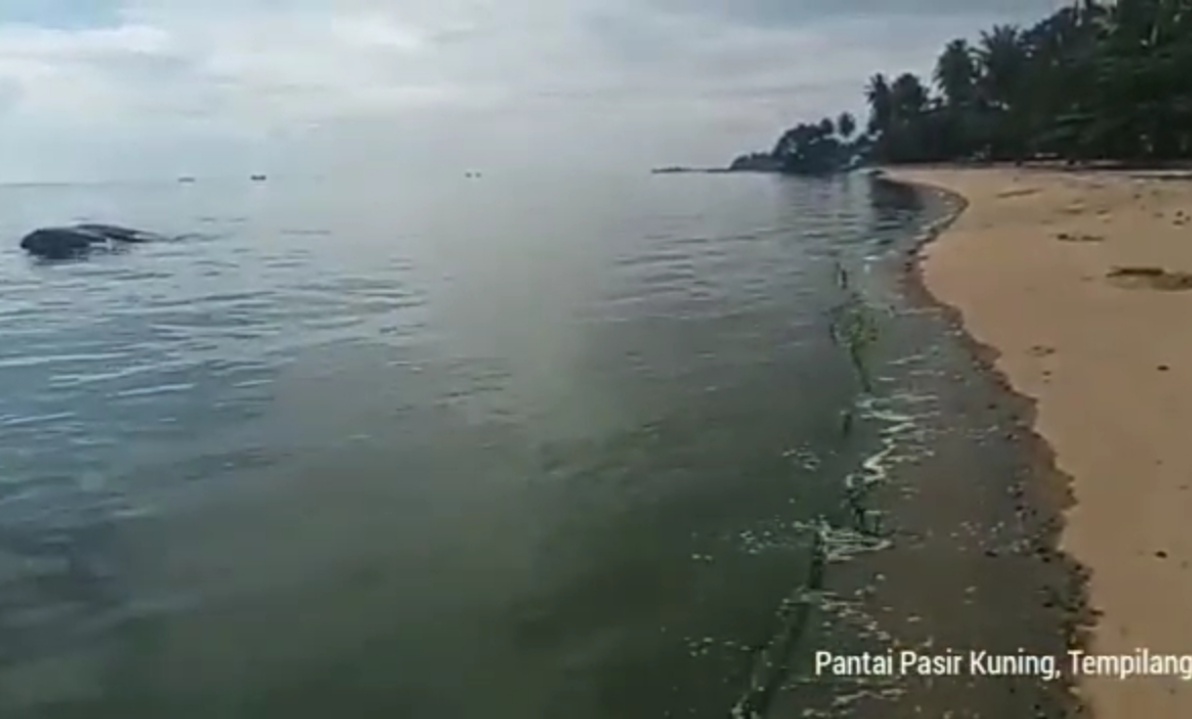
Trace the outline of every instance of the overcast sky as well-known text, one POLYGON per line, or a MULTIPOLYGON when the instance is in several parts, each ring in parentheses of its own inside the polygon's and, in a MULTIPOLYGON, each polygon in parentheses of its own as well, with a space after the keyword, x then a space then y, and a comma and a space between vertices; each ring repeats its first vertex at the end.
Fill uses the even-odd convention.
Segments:
POLYGON ((465 168, 500 163, 722 163, 738 151, 767 147, 783 126, 842 110, 863 111, 861 87, 872 72, 928 71, 943 42, 1000 21, 1035 21, 1063 0, 390 0, 0 0, 0 180, 87 179, 240 173, 251 168, 278 172, 422 166, 431 160, 465 168))

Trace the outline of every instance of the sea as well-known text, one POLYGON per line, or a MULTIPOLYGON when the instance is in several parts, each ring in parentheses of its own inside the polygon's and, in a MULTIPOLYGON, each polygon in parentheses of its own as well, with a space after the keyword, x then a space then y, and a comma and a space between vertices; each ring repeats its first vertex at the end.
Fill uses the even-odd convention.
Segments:
MULTIPOLYGON (((838 567, 895 542, 865 491, 922 446, 900 443, 916 406, 890 377, 891 368, 925 360, 923 345, 890 337, 915 315, 900 291, 901 259, 934 217, 916 194, 858 174, 822 179, 753 174, 671 174, 571 170, 549 173, 491 169, 479 176, 199 178, 194 182, 5 185, 0 194, 0 713, 13 719, 406 717, 414 719, 756 718, 819 641, 806 604, 838 567), (16 243, 30 229, 78 221, 110 222, 160 233, 168 239, 54 263, 25 256, 16 243)), ((799 709, 798 688, 782 701, 799 709)))

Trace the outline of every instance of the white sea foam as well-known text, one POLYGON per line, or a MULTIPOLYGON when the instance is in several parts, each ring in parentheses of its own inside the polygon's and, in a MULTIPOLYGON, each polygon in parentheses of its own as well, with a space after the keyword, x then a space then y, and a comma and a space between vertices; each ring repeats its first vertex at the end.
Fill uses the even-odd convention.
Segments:
POLYGON ((863 533, 851 528, 832 527, 827 522, 823 522, 818 531, 818 535, 825 561, 829 563, 835 563, 847 561, 858 555, 882 551, 894 545, 890 539, 863 533))

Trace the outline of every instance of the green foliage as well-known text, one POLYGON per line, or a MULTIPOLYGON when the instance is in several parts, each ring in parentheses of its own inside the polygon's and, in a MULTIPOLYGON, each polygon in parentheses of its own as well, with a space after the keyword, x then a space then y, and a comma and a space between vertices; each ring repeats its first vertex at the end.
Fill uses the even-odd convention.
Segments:
POLYGON ((881 72, 872 76, 864 89, 869 111, 864 135, 852 140, 857 121, 846 113, 838 119, 798 125, 784 133, 771 154, 777 169, 789 172, 828 172, 852 165, 860 153, 877 162, 895 163, 964 160, 1022 160, 1038 157, 1149 162, 1192 159, 1192 0, 1075 0, 1029 28, 1000 24, 980 33, 974 41, 955 39, 943 48, 932 74, 933 89, 909 72, 891 80, 881 72))
POLYGON ((846 161, 849 154, 849 144, 836 134, 835 123, 829 118, 825 118, 818 122, 809 124, 802 123, 787 131, 780 137, 771 154, 778 159, 780 169, 784 172, 814 174, 836 171, 846 161))
POLYGON ((837 131, 841 138, 847 142, 852 138, 857 128, 857 124, 853 115, 847 112, 843 112, 837 119, 836 124, 837 131))

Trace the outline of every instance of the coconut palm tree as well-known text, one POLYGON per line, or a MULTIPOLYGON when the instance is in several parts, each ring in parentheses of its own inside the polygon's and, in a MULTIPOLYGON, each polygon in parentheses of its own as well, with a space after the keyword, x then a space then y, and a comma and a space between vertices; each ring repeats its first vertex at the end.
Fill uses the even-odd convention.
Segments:
POLYGON ((918 76, 911 73, 903 73, 897 77, 891 87, 891 103, 895 120, 903 123, 912 122, 928 110, 930 98, 928 91, 918 76))
POLYGON ((868 124, 868 129, 871 134, 878 135, 888 130, 892 117, 892 110, 891 89, 884 75, 879 73, 871 77, 866 88, 866 98, 870 107, 870 116, 868 124))
POLYGON ((971 108, 976 95, 977 65, 973 50, 965 39, 956 39, 948 43, 938 59, 933 74, 933 80, 940 91, 947 107, 955 111, 962 111, 971 108))
POLYGON ((855 118, 850 112, 843 112, 838 117, 836 121, 836 127, 839 135, 846 141, 850 140, 856 131, 857 125, 855 118))
POLYGON ((775 157, 782 154, 789 169, 832 167, 832 160, 863 146, 880 161, 909 161, 987 155, 996 158, 1021 158, 1033 153, 1054 154, 1071 159, 1090 158, 1137 159, 1192 158, 1192 0, 1073 0, 1032 26, 996 25, 972 40, 954 39, 939 54, 931 79, 937 95, 916 76, 904 73, 891 81, 881 72, 870 77, 865 87, 868 115, 865 135, 852 148, 844 145, 858 128, 851 114, 799 125, 787 132, 775 147, 775 157))
POLYGON ((1026 49, 1020 29, 1013 25, 996 25, 989 31, 982 31, 977 52, 980 71, 979 85, 982 91, 982 99, 992 107, 1002 110, 1011 110, 1017 97, 1026 64, 1026 49))

